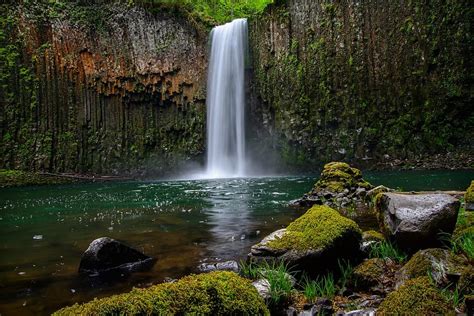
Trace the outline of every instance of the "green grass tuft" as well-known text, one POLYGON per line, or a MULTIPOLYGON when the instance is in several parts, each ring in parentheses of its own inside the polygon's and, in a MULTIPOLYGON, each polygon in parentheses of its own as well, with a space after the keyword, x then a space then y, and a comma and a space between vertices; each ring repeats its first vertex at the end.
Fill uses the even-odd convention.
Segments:
POLYGON ((391 259, 399 263, 406 261, 407 257, 407 255, 390 242, 388 241, 383 241, 376 243, 371 249, 369 255, 370 258, 374 258, 391 259))

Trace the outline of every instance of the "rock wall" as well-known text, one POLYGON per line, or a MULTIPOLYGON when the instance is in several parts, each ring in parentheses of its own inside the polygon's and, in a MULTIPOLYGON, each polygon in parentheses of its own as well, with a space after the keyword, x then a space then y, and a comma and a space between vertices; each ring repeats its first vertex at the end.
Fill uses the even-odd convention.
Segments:
POLYGON ((162 172, 178 162, 197 156, 203 152, 205 133, 205 92, 207 61, 207 28, 184 13, 174 8, 155 7, 151 10, 117 3, 88 5, 77 2, 28 1, 23 4, 2 5, 0 43, 1 82, 0 137, 0 168, 14 168, 66 172, 122 173, 148 171, 162 172))
POLYGON ((472 5, 466 0, 434 1, 420 1, 336 0, 332 1, 312 0, 287 0, 273 5, 261 16, 250 21, 250 37, 254 69, 252 115, 259 137, 267 136, 267 145, 275 148, 289 164, 302 166, 334 160, 377 161, 423 157, 450 152, 472 153, 474 146, 474 124, 472 66, 473 46, 470 22, 473 18, 472 5))

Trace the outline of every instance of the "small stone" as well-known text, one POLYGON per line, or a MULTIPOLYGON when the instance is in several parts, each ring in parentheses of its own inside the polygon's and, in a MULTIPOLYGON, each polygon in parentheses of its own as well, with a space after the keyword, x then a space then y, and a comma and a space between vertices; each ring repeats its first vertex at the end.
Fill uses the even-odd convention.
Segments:
POLYGON ((35 240, 42 240, 43 239, 43 235, 34 235, 33 238, 35 240))

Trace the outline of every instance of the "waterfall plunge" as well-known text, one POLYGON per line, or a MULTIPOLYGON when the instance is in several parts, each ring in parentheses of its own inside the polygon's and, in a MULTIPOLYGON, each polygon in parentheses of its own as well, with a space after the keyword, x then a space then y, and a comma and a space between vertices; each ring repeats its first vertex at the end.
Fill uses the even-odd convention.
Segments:
POLYGON ((213 178, 241 177, 245 175, 246 168, 245 149, 245 115, 244 82, 245 60, 248 53, 247 28, 247 19, 238 19, 229 23, 214 28, 211 33, 211 49, 207 89, 207 176, 213 178))

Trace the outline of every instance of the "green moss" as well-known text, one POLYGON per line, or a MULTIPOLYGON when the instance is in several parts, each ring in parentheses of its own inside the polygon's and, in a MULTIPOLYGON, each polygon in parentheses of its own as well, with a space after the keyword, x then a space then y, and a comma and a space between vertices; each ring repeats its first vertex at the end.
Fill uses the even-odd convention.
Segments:
POLYGON ((299 250, 320 249, 332 245, 336 239, 346 234, 354 234, 360 238, 361 231, 357 224, 353 221, 340 215, 337 211, 327 206, 323 205, 321 206, 314 206, 310 209, 302 216, 294 221, 288 226, 285 234, 280 238, 269 242, 268 246, 277 249, 295 249, 299 250))
POLYGON ((269 315, 269 312, 263 300, 249 280, 243 278, 232 272, 225 272, 221 271, 204 274, 187 276, 174 283, 164 283, 145 289, 133 289, 131 292, 95 300, 81 305, 77 304, 57 311, 52 315, 152 315, 172 315, 181 314, 204 315, 269 315))
POLYGON ((380 282, 381 278, 384 273, 386 264, 384 259, 380 258, 374 258, 366 260, 355 268, 353 272, 356 283, 359 286, 371 286, 380 282))
POLYGON ((461 276, 459 280, 458 287, 460 290, 461 294, 466 295, 474 295, 474 269, 473 265, 467 265, 462 271, 461 276))
POLYGON ((364 231, 362 237, 364 241, 377 241, 381 242, 385 240, 384 236, 379 232, 378 231, 370 230, 368 231, 364 231))
POLYGON ((408 281, 397 290, 389 294, 380 306, 377 312, 378 315, 454 315, 454 309, 446 299, 442 296, 440 292, 430 281, 428 277, 420 277, 408 281))
POLYGON ((417 251, 412 257, 404 266, 400 271, 401 275, 405 280, 424 276, 430 274, 433 280, 440 284, 446 279, 446 273, 452 273, 456 274, 462 270, 461 264, 465 262, 459 257, 444 249, 433 248, 417 251))
POLYGON ((362 179, 362 174, 360 170, 352 167, 348 164, 343 162, 330 162, 325 165, 322 172, 319 180, 315 185, 315 190, 326 189, 332 192, 339 193, 345 190, 351 190, 351 188, 362 187, 368 189, 372 187, 368 182, 362 179))
POLYGON ((75 182, 74 179, 44 175, 38 173, 28 172, 17 170, 10 170, 0 169, 0 187, 11 187, 33 185, 44 185, 61 184, 75 182))
POLYGON ((471 184, 467 189, 464 198, 466 203, 474 203, 474 179, 472 182, 471 180, 471 184))

